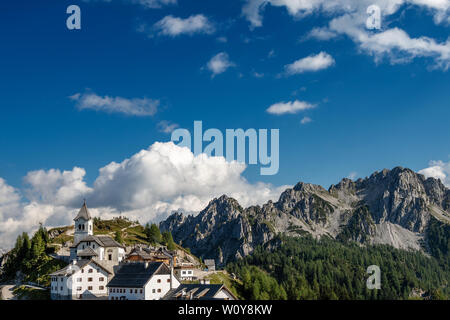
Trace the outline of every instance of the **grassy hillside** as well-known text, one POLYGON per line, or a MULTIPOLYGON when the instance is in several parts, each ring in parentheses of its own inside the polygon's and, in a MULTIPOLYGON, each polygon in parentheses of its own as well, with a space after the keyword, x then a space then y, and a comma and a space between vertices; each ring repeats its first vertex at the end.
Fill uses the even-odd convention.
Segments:
MULTIPOLYGON (((133 222, 125 218, 120 217, 109 220, 101 220, 97 218, 94 218, 94 235, 107 235, 115 238, 116 232, 120 233, 124 245, 131 245, 139 243, 144 244, 149 244, 147 237, 144 232, 145 228, 137 222, 133 222)), ((48 231, 50 236, 50 243, 56 245, 63 245, 73 241, 74 226, 66 226, 62 227, 53 228, 48 231)))

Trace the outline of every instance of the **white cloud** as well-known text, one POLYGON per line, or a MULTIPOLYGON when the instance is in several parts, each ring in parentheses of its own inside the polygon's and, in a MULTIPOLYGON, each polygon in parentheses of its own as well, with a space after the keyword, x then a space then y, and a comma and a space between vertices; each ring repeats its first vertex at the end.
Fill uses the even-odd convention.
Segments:
MULTIPOLYGON (((137 4, 149 9, 154 9, 161 8, 164 6, 177 4, 177 0, 119 0, 125 3, 137 4)), ((116 0, 82 0, 85 2, 105 2, 109 3, 114 1, 115 2, 119 2, 116 0)))
POLYGON ((335 60, 332 56, 325 52, 320 52, 319 54, 313 55, 300 59, 296 61, 291 64, 285 66, 285 71, 287 75, 293 75, 302 73, 307 72, 312 72, 321 70, 326 69, 330 67, 335 64, 335 60))
POLYGON ((89 109, 111 113, 120 113, 135 116, 152 116, 156 113, 161 101, 145 98, 136 98, 130 99, 119 97, 100 96, 94 93, 82 93, 84 94, 77 93, 70 97, 71 100, 76 101, 77 108, 81 110, 89 109))
POLYGON ((429 165, 430 166, 426 168, 419 171, 417 172, 421 174, 422 174, 426 177, 434 177, 432 178, 440 179, 444 185, 448 188, 450 188, 450 162, 436 161, 430 161, 429 165))
POLYGON ((300 122, 302 125, 312 122, 312 119, 309 117, 303 117, 300 122))
POLYGON ((244 163, 228 162, 222 157, 211 157, 204 155, 194 156, 189 149, 176 146, 171 142, 166 143, 155 143, 148 149, 141 151, 119 163, 112 162, 100 169, 99 174, 90 188, 84 180, 85 170, 77 167, 70 171, 61 171, 56 169, 32 171, 24 179, 29 186, 27 200, 22 198, 19 191, 7 185, 5 181, 0 178, 0 247, 7 247, 12 245, 17 235, 23 231, 30 232, 36 229, 40 221, 47 226, 53 226, 71 224, 74 216, 82 203, 82 199, 86 198, 92 214, 106 219, 121 214, 133 219, 138 219, 142 222, 162 220, 174 210, 182 209, 188 212, 197 212, 203 209, 212 198, 225 194, 235 198, 244 206, 264 203, 270 199, 275 201, 287 186, 277 187, 263 183, 249 183, 242 175, 246 167, 244 163))
POLYGON ((251 74, 256 78, 262 78, 264 77, 264 73, 260 73, 255 71, 251 74))
POLYGON ((170 5, 177 4, 177 0, 130 0, 134 3, 136 3, 148 8, 160 8, 166 5, 170 5))
POLYGON ((328 28, 313 29, 305 38, 311 37, 322 40, 329 39, 337 34, 342 34, 351 38, 362 50, 374 56, 377 62, 384 57, 388 57, 391 63, 404 63, 418 57, 430 58, 434 60, 434 67, 448 70, 450 63, 450 38, 440 43, 434 39, 423 36, 412 38, 404 31, 398 28, 387 29, 389 16, 410 5, 428 10, 433 16, 435 23, 450 23, 450 0, 247 0, 243 8, 243 13, 253 28, 262 26, 262 12, 267 5, 286 8, 289 14, 296 18, 301 18, 307 15, 321 13, 328 17, 332 17, 328 28), (367 15, 366 10, 371 5, 377 5, 380 9, 382 16, 382 31, 368 32, 365 26, 367 15))
POLYGON ((379 61, 385 57, 389 59, 391 63, 405 63, 416 57, 426 57, 433 58, 435 63, 435 67, 447 70, 450 64, 450 37, 446 42, 438 43, 433 39, 426 37, 411 38, 406 32, 398 28, 393 28, 377 33, 369 33, 361 26, 354 15, 345 15, 331 20, 329 27, 334 31, 349 36, 363 50, 374 56, 376 61, 379 61))
POLYGON ((177 17, 170 15, 165 17, 159 21, 155 23, 153 27, 159 35, 164 35, 174 37, 185 34, 187 35, 200 34, 210 34, 214 33, 215 29, 212 23, 208 19, 208 18, 201 14, 192 15, 185 19, 177 17))
POLYGON ((213 77, 224 72, 229 68, 235 66, 235 64, 229 60, 229 58, 228 54, 224 52, 221 52, 211 58, 207 64, 207 69, 212 73, 212 77, 213 77))
POLYGON ((311 39, 324 40, 329 40, 333 38, 337 37, 337 34, 329 29, 325 27, 316 27, 318 28, 313 28, 307 35, 305 38, 308 39, 313 38, 311 39))
POLYGON ((61 171, 57 169, 51 169, 47 171, 42 170, 32 171, 25 176, 24 181, 29 187, 27 190, 27 198, 31 201, 39 203, 51 205, 76 206, 83 198, 85 196, 92 192, 92 189, 87 186, 84 179, 86 173, 84 169, 76 167, 69 171, 61 171))
POLYGON ((316 107, 316 105, 311 104, 307 102, 296 100, 295 101, 287 102, 282 102, 276 103, 270 106, 266 111, 271 114, 279 115, 286 114, 293 114, 306 110, 311 109, 316 107))
POLYGON ((290 15, 299 18, 319 12, 330 14, 342 14, 358 12, 366 18, 365 10, 371 5, 375 5, 379 6, 383 15, 391 15, 399 10, 404 4, 412 4, 429 10, 434 14, 435 22, 439 23, 447 20, 449 16, 450 0, 246 0, 242 9, 242 13, 250 23, 252 28, 258 27, 262 27, 263 18, 262 14, 266 6, 269 5, 276 7, 284 7, 290 15))
POLYGON ((158 126, 159 131, 163 132, 164 133, 170 133, 174 130, 179 127, 179 125, 175 123, 171 123, 170 121, 163 120, 159 122, 157 126, 158 126))
POLYGON ((358 176, 357 172, 351 172, 347 177, 348 179, 353 180, 358 176))

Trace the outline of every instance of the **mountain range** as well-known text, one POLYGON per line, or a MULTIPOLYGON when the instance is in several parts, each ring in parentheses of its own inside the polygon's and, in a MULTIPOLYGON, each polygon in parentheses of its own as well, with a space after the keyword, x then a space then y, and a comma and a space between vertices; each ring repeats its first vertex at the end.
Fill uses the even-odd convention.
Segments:
POLYGON ((433 218, 445 223, 450 223, 450 190, 444 186, 439 179, 427 178, 407 168, 397 167, 391 170, 385 169, 363 179, 356 180, 344 179, 327 190, 318 185, 300 182, 293 187, 284 191, 276 202, 270 201, 263 205, 244 208, 234 199, 224 195, 213 200, 197 215, 185 215, 180 212, 175 212, 160 224, 161 231, 170 231, 175 241, 202 258, 214 258, 219 266, 229 262, 250 255, 257 246, 266 244, 280 234, 297 237, 309 234, 317 238, 328 237, 342 241, 353 241, 362 245, 373 244, 387 244, 399 249, 418 250, 428 253, 427 227, 433 218))

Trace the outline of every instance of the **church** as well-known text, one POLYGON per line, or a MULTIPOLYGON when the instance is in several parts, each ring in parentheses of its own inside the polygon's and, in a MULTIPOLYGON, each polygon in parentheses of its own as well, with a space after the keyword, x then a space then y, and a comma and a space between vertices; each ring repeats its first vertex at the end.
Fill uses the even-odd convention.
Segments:
POLYGON ((117 265, 125 258, 125 247, 108 236, 103 235, 95 236, 93 232, 93 220, 87 207, 86 202, 85 201, 78 214, 74 219, 75 225, 73 245, 70 248, 70 261, 81 259, 94 259, 100 261, 107 261, 111 264, 117 265))
POLYGON ((108 294, 106 285, 114 274, 114 268, 125 258, 125 247, 110 237, 103 235, 95 236, 93 221, 85 201, 74 220, 74 237, 73 244, 70 248, 70 264, 62 269, 50 274, 51 280, 51 299, 87 299, 107 297, 108 294))

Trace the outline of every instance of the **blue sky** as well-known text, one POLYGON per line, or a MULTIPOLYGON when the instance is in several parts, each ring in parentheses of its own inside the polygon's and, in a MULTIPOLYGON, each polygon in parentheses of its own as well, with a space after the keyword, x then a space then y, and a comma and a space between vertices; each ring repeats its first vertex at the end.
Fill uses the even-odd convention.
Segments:
POLYGON ((161 132, 161 120, 192 130, 194 120, 202 120, 204 128, 255 128, 280 129, 280 170, 276 176, 259 176, 259 166, 250 166, 242 175, 251 183, 262 182, 277 186, 304 181, 328 186, 346 176, 363 177, 375 171, 400 165, 417 171, 428 167, 431 160, 442 160, 443 166, 449 161, 450 77, 449 4, 444 0, 439 8, 410 2, 383 11, 382 30, 369 31, 356 24, 333 27, 331 22, 345 15, 367 19, 359 4, 348 14, 340 8, 299 8, 294 0, 284 0, 267 3, 262 0, 232 1, 137 0, 87 1, 17 1, 0 3, 0 104, 1 108, 0 145, 0 177, 27 201, 25 175, 36 170, 72 170, 75 166, 85 169, 84 184, 91 186, 99 175, 99 169, 114 161, 121 162, 156 142, 168 142, 171 134, 161 132), (80 108, 80 103, 70 97, 76 94, 128 99, 143 99, 158 104, 154 114, 144 116, 80 108), (201 14, 207 23, 175 36, 164 32, 157 23, 166 17, 184 19, 201 14), (315 57, 323 51, 333 59, 331 66, 288 75, 286 66, 309 56, 315 57), (315 108, 294 113, 275 115, 266 111, 273 104, 295 101, 313 104, 315 108), (73 3, 81 7, 81 30, 67 30, 65 9, 73 3), (224 52, 232 66, 213 76, 207 65, 211 58, 224 52), (259 3, 259 17, 255 23, 244 8, 252 2, 259 3), (311 36, 311 29, 328 30, 329 38, 321 39, 311 36), (364 40, 357 40, 363 34, 370 35, 364 40), (301 124, 304 117, 312 121, 301 124), (359 28, 357 37, 352 28, 359 28))

